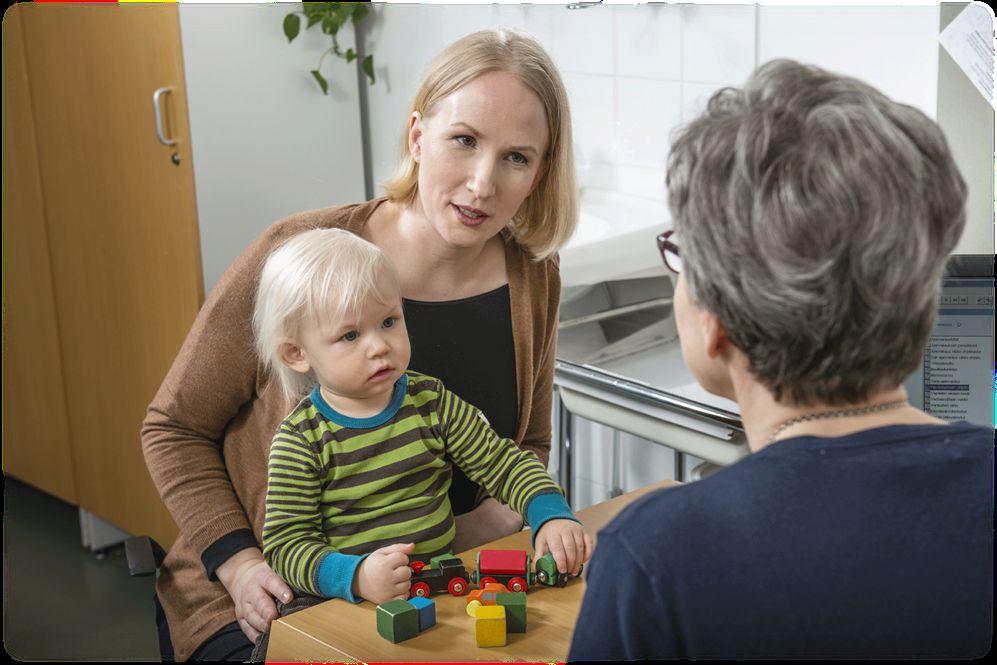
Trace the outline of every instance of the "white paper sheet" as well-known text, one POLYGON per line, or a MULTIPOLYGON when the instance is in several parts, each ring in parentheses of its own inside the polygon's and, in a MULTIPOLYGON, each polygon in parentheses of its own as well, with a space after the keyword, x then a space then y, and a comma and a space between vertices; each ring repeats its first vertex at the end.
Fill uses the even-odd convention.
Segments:
POLYGON ((974 2, 965 8, 940 34, 939 40, 949 54, 988 102, 997 109, 997 103, 994 94, 994 74, 995 60, 994 37, 994 12, 981 2, 974 2))

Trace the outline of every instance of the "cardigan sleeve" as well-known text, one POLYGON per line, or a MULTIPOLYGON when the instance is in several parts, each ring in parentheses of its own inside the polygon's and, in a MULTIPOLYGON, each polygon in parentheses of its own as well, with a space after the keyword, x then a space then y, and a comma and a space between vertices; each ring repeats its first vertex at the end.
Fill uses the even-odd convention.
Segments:
POLYGON ((536 332, 534 352, 536 357, 532 403, 527 430, 520 446, 535 453, 547 467, 549 461, 552 432, 551 426, 554 376, 554 366, 556 354, 561 284, 559 269, 559 257, 555 254, 552 258, 539 265, 544 266, 543 283, 535 285, 535 300, 532 304, 534 313, 538 317, 533 328, 536 332))

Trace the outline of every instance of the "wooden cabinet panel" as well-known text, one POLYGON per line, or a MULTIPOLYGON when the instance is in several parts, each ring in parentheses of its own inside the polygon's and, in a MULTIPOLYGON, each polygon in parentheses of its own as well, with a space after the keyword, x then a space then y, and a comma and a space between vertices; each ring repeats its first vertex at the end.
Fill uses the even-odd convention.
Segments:
POLYGON ((79 504, 128 532, 152 534, 165 545, 171 543, 177 531, 148 474, 141 451, 139 431, 145 410, 178 350, 203 300, 203 291, 177 5, 135 4, 85 6, 33 4, 21 6, 57 311, 79 504), (178 145, 166 146, 157 141, 153 109, 153 91, 167 85, 173 90, 162 99, 166 135, 177 139, 178 145))
POLYGON ((3 22, 3 165, 3 288, 3 472, 71 503, 77 501, 68 423, 49 254, 24 51, 23 28, 20 11, 10 10, 3 22))

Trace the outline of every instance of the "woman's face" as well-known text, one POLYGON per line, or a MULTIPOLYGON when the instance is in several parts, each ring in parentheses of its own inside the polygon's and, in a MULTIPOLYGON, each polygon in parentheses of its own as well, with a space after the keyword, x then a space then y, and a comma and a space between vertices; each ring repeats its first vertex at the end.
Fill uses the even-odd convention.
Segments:
POLYGON ((419 166, 417 199, 430 226, 448 244, 455 247, 480 247, 507 225, 536 184, 549 138, 545 111, 539 97, 512 75, 496 70, 479 76, 437 103, 425 117, 413 112, 409 135, 409 149, 419 166))

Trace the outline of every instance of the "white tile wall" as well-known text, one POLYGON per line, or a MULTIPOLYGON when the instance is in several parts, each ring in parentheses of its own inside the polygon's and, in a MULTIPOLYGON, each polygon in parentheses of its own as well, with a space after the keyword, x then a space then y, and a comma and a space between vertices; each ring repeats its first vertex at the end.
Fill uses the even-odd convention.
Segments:
POLYGON ((788 57, 840 73, 855 76, 875 86, 892 98, 917 106, 932 118, 936 116, 938 57, 939 10, 937 6, 824 7, 788 7, 764 6, 759 9, 759 61, 764 62, 774 58, 788 57))
POLYGON ((520 4, 516 5, 495 5, 494 20, 496 27, 510 27, 528 32, 542 44, 547 45, 551 44, 551 18, 554 7, 547 5, 520 4))
POLYGON ((494 8, 489 5, 471 5, 467 6, 453 5, 445 5, 435 8, 437 19, 441 26, 441 37, 443 44, 449 44, 466 35, 476 31, 492 27, 494 23, 494 8))
POLYGON ((681 84, 677 82, 640 78, 617 77, 616 83, 617 97, 616 112, 618 127, 618 156, 616 161, 621 164, 659 169, 663 175, 670 143, 669 136, 671 129, 680 122, 681 108, 681 84))
POLYGON ((748 76, 755 66, 755 8, 750 6, 716 5, 682 5, 682 77, 686 81, 740 85, 748 76))
POLYGON ((545 45, 562 73, 569 72, 610 75, 615 74, 614 31, 614 23, 615 7, 594 7, 579 11, 568 10, 564 7, 553 6, 551 16, 551 29, 550 42, 545 45))
POLYGON ((615 162, 617 150, 617 120, 615 116, 615 81, 613 76, 572 73, 563 73, 562 77, 570 99, 573 138, 575 145, 575 159, 581 166, 590 161, 607 162, 615 162))
POLYGON ((676 5, 648 5, 620 6, 615 8, 616 56, 616 74, 621 76, 640 77, 677 80, 681 80, 681 28, 680 7, 676 5))
POLYGON ((709 99, 716 91, 724 86, 720 84, 692 83, 682 83, 682 99, 681 122, 687 122, 694 119, 704 110, 709 99))

